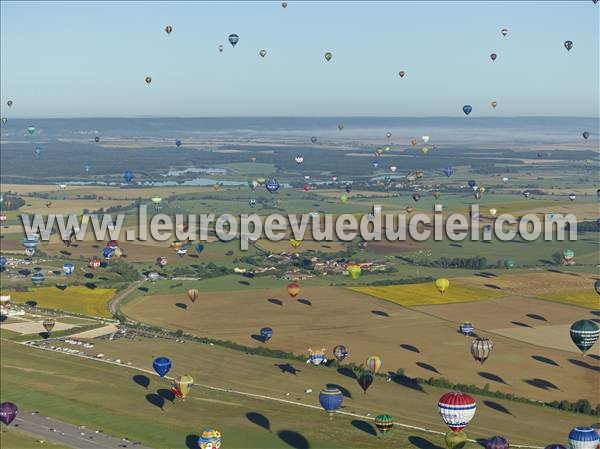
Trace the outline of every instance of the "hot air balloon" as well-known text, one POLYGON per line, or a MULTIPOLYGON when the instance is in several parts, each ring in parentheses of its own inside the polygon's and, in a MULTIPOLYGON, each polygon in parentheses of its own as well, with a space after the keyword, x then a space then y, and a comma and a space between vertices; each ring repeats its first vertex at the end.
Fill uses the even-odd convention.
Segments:
POLYGON ((189 375, 184 375, 182 376, 176 376, 172 382, 171 380, 171 390, 174 394, 177 397, 185 400, 189 392, 193 386, 194 382, 193 378, 189 375))
POLYGON ((324 55, 324 59, 325 57, 326 61, 330 61, 332 58, 332 54, 331 52, 326 52, 324 55))
POLYGON ((347 348, 343 345, 338 345, 334 347, 333 352, 334 355, 338 361, 338 362, 342 362, 347 356, 348 354, 347 348))
POLYGON ((508 34, 508 29, 504 28, 501 29, 501 33, 504 37, 505 36, 508 34))
POLYGON ((172 32, 173 28, 171 27, 173 26, 167 25, 164 30, 168 35, 172 32))
POLYGON ((182 145, 182 141, 178 139, 176 139, 175 142, 176 147, 178 147, 178 148, 182 145))
POLYGON ((272 180, 268 180, 265 184, 265 188, 271 193, 275 193, 278 190, 280 186, 279 182, 275 179, 270 179, 272 180))
POLYGON ((188 297, 193 304, 199 296, 199 291, 196 289, 189 289, 187 293, 188 297))
POLYGON ((14 403, 10 402, 3 402, 0 406, 0 421, 6 425, 10 425, 11 423, 16 417, 18 413, 18 408, 14 403))
POLYGON ((568 436, 569 444, 570 449, 596 449, 600 443, 600 439, 598 435, 595 430, 591 427, 574 427, 570 432, 568 436))
POLYGON ((470 114, 472 110, 472 106, 470 105, 464 105, 462 109, 466 116, 470 114))
POLYGON ((31 278, 33 284, 36 286, 42 285, 45 281, 45 277, 42 273, 38 272, 38 273, 33 274, 31 278))
POLYGON ((401 79, 402 78, 405 76, 406 72, 404 71, 399 71, 399 75, 401 79))
POLYGON ((100 139, 100 138, 99 136, 95 136, 94 138, 94 142, 97 143, 99 143, 100 139))
POLYGON ((265 57, 267 53, 266 50, 262 49, 259 51, 259 55, 264 58, 265 57))
POLYGON ((496 108, 498 103, 496 102, 498 101, 492 101, 491 104, 492 107, 495 108, 496 108))
POLYGON ((2 117, 1 120, 3 124, 6 124, 8 120, 6 117, 2 117))
POLYGON ((149 272, 147 276, 150 281, 153 282, 157 281, 160 277, 159 273, 155 272, 149 272))
POLYGON ((509 449, 509 445, 508 441, 504 438, 500 436, 494 436, 487 440, 485 447, 487 449, 509 449))
POLYGON ((429 149, 429 148, 425 146, 421 148, 421 152, 426 155, 427 153, 428 155, 429 149))
POLYGON ((282 2, 281 6, 283 7, 281 8, 285 8, 283 9, 287 8, 288 5, 287 2, 282 2))
POLYGON ((217 430, 213 429, 204 429, 198 440, 198 445, 199 449, 220 449, 222 440, 221 432, 217 430))
POLYGON ((497 209, 495 208, 491 208, 490 207, 489 212, 491 216, 495 216, 497 212, 497 209))
POLYGON ((382 434, 382 435, 386 435, 393 427, 393 417, 389 415, 383 414, 384 415, 379 415, 375 417, 375 425, 377 428, 382 434))
POLYGON ((570 328, 570 335, 573 342, 580 350, 584 355, 596 342, 600 335, 600 330, 598 326, 594 321, 588 320, 580 320, 573 323, 570 328))
POLYGON ((576 199, 576 195, 575 193, 571 193, 570 195, 569 193, 569 199, 570 201, 574 201, 576 199))
MULTIPOLYGON (((292 247, 292 248, 296 249, 301 245, 302 241, 302 239, 290 238, 290 244, 292 247)), ((289 285, 288 288, 289 290, 289 285)), ((290 285, 292 285, 291 283, 290 285)))
POLYGON ((294 159, 297 164, 302 164, 304 160, 304 156, 300 155, 297 155, 294 159))
POLYGON ((35 145, 34 151, 34 155, 36 158, 40 158, 42 151, 42 147, 38 145, 35 145))
POLYGON ((63 266, 63 273, 68 276, 72 275, 75 270, 75 265, 71 263, 65 263, 63 266))
POLYGON ((360 265, 356 264, 349 264, 347 268, 347 270, 353 280, 357 280, 359 277, 362 270, 361 269, 360 265))
POLYGON ((341 131, 343 130, 345 125, 343 125, 345 124, 341 122, 336 126, 338 126, 338 130, 341 131))
POLYGON ((261 338, 263 342, 266 342, 271 339, 273 332, 272 328, 268 327, 264 327, 260 329, 259 333, 261 338))
POLYGON ((248 200, 249 206, 250 204, 250 207, 254 208, 256 205, 256 199, 251 198, 251 199, 248 200))
POLYGON ((313 144, 317 142, 317 137, 313 136, 314 137, 310 137, 312 138, 310 139, 313 144))
POLYGON ((287 291, 291 298, 294 299, 295 299, 298 294, 299 294, 300 288, 298 284, 296 283, 290 283, 287 287, 287 291))
POLYGON ((343 400, 343 395, 341 391, 337 388, 333 387, 327 387, 319 392, 319 400, 320 404, 330 417, 341 407, 343 400))
POLYGON ((514 268, 515 264, 514 260, 510 258, 504 261, 504 265, 506 269, 510 269, 514 268))
POLYGON ((429 142, 430 138, 429 136, 425 135, 421 138, 423 142, 423 143, 427 144, 429 142))
POLYGON ((365 395, 367 390, 371 385, 372 384, 374 379, 372 374, 368 372, 364 372, 360 374, 358 378, 358 382, 362 389, 365 395))
POLYGON ((225 47, 221 44, 218 45, 218 50, 219 52, 223 52, 224 48, 225 47))
POLYGON ((570 249, 565 249, 563 252, 563 258, 565 265, 573 265, 574 263, 574 251, 570 249))
POLYGON ((8 100, 6 103, 8 107, 12 107, 13 106, 13 102, 12 100, 8 100))
POLYGON ((497 59, 497 54, 495 53, 491 53, 490 56, 491 60, 494 61, 497 59))
POLYGON ((462 431, 455 432, 451 430, 445 434, 445 442, 448 449, 460 449, 464 448, 464 447, 467 442, 467 436, 466 432, 462 431))
POLYGON ((411 145, 414 146, 416 146, 418 142, 418 140, 416 139, 412 139, 411 141, 411 145))
POLYGON ((340 200, 342 203, 346 203, 348 200, 348 196, 344 194, 340 196, 340 200))
POLYGON ((168 373, 171 368, 172 364, 169 358, 161 356, 162 357, 158 357, 153 360, 153 368, 158 375, 162 378, 163 377, 168 373))
POLYGON ((327 362, 327 360, 325 356, 325 348, 320 349, 322 350, 317 350, 313 351, 311 348, 308 349, 309 355, 307 362, 316 366, 327 362))
POLYGON ((232 47, 235 47, 239 40, 239 36, 236 34, 231 34, 228 36, 228 40, 232 47))
POLYGON ((50 333, 53 329, 55 325, 55 320, 53 319, 44 319, 42 323, 43 326, 46 331, 47 334, 51 334, 50 333))
POLYGON ((492 350, 493 346, 492 341, 486 338, 481 338, 479 337, 474 340, 471 345, 471 353, 474 359, 482 365, 488 358, 492 350))
POLYGON ((573 42, 569 40, 568 40, 564 42, 564 47, 569 51, 571 50, 573 46, 573 42))
POLYGON ((152 77, 148 76, 145 77, 145 82, 149 85, 152 81, 152 77))
POLYGON ((585 132, 584 131, 582 135, 587 141, 588 137, 589 139, 590 133, 586 131, 585 132))
POLYGON ((395 173, 397 171, 397 167, 395 166, 390 166, 390 170, 395 173))
POLYGON ((4 256, 0 256, 0 270, 4 269, 4 268, 7 263, 7 258, 4 256))
POLYGON ((472 335, 473 334, 475 329, 473 323, 469 321, 464 321, 466 322, 462 322, 459 326, 459 330, 463 335, 468 336, 472 335))
POLYGON ((134 177, 132 171, 128 170, 124 172, 123 178, 126 184, 129 184, 132 180, 134 177))
POLYGON ((450 392, 443 395, 438 402, 438 410, 443 420, 450 429, 455 432, 458 432, 465 428, 472 419, 476 410, 476 402, 470 395, 460 392, 450 392))
POLYGON ((374 375, 378 372, 381 367, 382 363, 381 359, 377 356, 370 356, 366 361, 366 366, 369 371, 374 375))
POLYGON ((449 287, 450 283, 448 279, 444 278, 440 278, 436 279, 435 284, 436 287, 442 294, 446 292, 446 291, 449 287))
POLYGON ((36 129, 35 127, 31 126, 29 127, 26 128, 26 129, 29 135, 33 135, 35 133, 36 129))
POLYGON ((188 250, 187 247, 180 247, 182 248, 178 248, 176 252, 179 257, 182 257, 186 255, 188 250))
POLYGON ((416 202, 418 202, 420 200, 421 196, 418 192, 415 192, 411 194, 412 199, 416 202))
POLYGON ((453 167, 445 167, 443 170, 444 175, 448 177, 450 177, 454 174, 454 170, 453 167))

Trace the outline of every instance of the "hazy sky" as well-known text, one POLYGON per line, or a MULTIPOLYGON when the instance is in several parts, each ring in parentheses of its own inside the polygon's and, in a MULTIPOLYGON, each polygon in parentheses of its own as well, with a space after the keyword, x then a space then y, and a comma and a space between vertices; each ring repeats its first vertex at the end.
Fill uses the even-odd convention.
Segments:
POLYGON ((150 116, 460 116, 463 103, 473 105, 472 115, 536 115, 599 116, 599 5, 586 1, 418 2, 289 2, 286 10, 277 2, 26 2, 1 1, 1 83, 2 115, 9 117, 150 116), (229 33, 237 33, 241 38, 235 49, 226 41, 229 33), (575 42, 570 53, 563 46, 565 39, 575 42), (323 54, 331 50, 334 59, 326 63, 323 54), (174 27, 171 36, 163 32, 166 24, 174 27), (154 79, 150 87, 143 81, 147 74, 154 79), (510 29, 507 38, 499 34, 502 27, 510 29), (488 56, 495 51, 499 58, 493 63, 488 56), (269 52, 263 60, 258 53, 261 48, 269 52), (493 99, 499 103, 494 111, 489 104, 493 99), (218 44, 226 46, 223 54, 217 51, 218 44), (398 77, 399 70, 407 71, 403 80, 398 77), (9 109, 5 104, 10 98, 15 104, 9 109))

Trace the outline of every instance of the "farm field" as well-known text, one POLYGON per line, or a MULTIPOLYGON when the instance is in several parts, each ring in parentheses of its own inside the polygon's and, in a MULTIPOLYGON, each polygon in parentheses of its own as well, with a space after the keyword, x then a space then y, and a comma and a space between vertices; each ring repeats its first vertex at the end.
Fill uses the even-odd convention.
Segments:
MULTIPOLYGON (((480 306, 481 314, 485 314, 485 304, 501 304, 504 298, 464 303, 407 308, 346 289, 330 287, 302 287, 297 300, 290 300, 283 285, 279 288, 215 291, 202 293, 195 303, 188 301, 185 291, 137 296, 122 307, 123 313, 137 320, 173 330, 179 329, 200 336, 232 341, 249 346, 263 346, 256 336, 260 328, 266 326, 273 327, 273 337, 265 346, 300 354, 307 354, 307 350, 325 348, 330 355, 334 345, 343 344, 349 348, 350 355, 347 360, 359 364, 374 354, 382 358, 385 372, 403 369, 409 377, 445 377, 456 382, 472 383, 481 386, 489 382, 492 388, 542 400, 553 400, 586 398, 595 401, 594 360, 586 367, 569 360, 580 358, 574 350, 567 352, 552 347, 565 348, 570 342, 568 333, 559 334, 549 347, 535 346, 519 339, 493 334, 493 330, 519 325, 524 319, 522 310, 504 307, 501 313, 492 314, 483 325, 477 323, 478 314, 471 315, 464 310, 480 306), (457 332, 458 323, 467 319, 476 321, 478 335, 489 336, 494 342, 494 349, 488 361, 480 368, 469 355, 469 340, 457 332), (460 311, 450 317, 435 311, 440 307, 458 307, 460 311), (541 363, 539 358, 554 360, 558 366, 541 363), (512 369, 516 365, 523 368, 517 370, 512 369)), ((547 317, 549 324, 565 324, 565 320, 574 316, 589 316, 589 311, 558 304, 530 299, 531 313, 535 313, 539 301, 541 308, 553 306, 555 311, 547 317), (559 316, 560 320, 556 323, 552 319, 559 316), (563 317, 560 308, 566 309, 563 317)))
POLYGON ((39 442, 40 438, 19 430, 18 428, 5 426, 0 432, 0 440, 3 446, 3 447, 13 449, 30 449, 34 448, 55 449, 68 449, 68 446, 64 446, 46 441, 42 443, 39 442))

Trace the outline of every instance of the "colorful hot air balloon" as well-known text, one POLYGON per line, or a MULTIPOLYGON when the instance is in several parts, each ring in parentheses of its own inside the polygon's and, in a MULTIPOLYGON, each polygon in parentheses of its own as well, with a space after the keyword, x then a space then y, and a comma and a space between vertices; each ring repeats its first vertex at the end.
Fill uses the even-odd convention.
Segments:
POLYGON ((270 192, 270 193, 274 193, 278 190, 280 186, 279 182, 275 179, 271 179, 271 180, 266 181, 265 186, 266 190, 270 192))
POLYGON ((190 391, 194 384, 193 378, 189 375, 184 375, 182 376, 176 376, 171 383, 171 390, 174 394, 177 397, 185 400, 190 391))
POLYGON ((268 342, 266 341, 270 340, 273 334, 273 329, 269 327, 264 327, 260 329, 259 333, 261 338, 263 342, 268 342))
POLYGON ((193 304, 197 299, 199 296, 199 291, 196 289, 189 289, 187 293, 188 297, 193 304))
POLYGON ((574 427, 570 432, 568 436, 569 444, 570 449, 596 449, 600 442, 598 434, 592 427, 574 427))
POLYGON ((65 263, 63 266, 63 273, 68 276, 72 275, 75 270, 75 265, 71 263, 65 263))
POLYGON ((426 155, 427 153, 428 155, 429 149, 429 148, 425 146, 421 148, 421 152, 426 155))
POLYGON ((169 358, 160 356, 154 359, 153 364, 153 368, 158 375, 162 378, 163 377, 168 373, 171 368, 172 364, 169 358))
POLYGON ((463 449, 467 442, 467 433, 463 431, 455 432, 451 430, 445 434, 445 442, 448 449, 463 449))
POLYGON ((374 375, 378 372, 381 367, 382 363, 381 359, 377 356, 370 356, 366 361, 366 366, 369 371, 374 375))
POLYGON ((596 342, 600 335, 600 330, 598 326, 594 321, 588 320, 580 320, 573 323, 570 328, 570 335, 573 342, 580 350, 584 355, 596 342))
POLYGON ((287 287, 287 291, 290 297, 290 298, 295 299, 299 293, 300 291, 300 286, 296 283, 290 283, 287 287))
POLYGON ((50 333, 53 329, 55 325, 55 320, 50 318, 46 319, 44 319, 42 323, 43 326, 46 331, 46 333, 50 334, 50 333))
POLYGON ((509 449, 509 445, 508 441, 504 438, 500 436, 494 436, 487 440, 485 447, 487 449, 509 449))
POLYGON ((347 270, 349 274, 353 280, 357 280, 359 277, 362 270, 361 269, 360 265, 356 264, 349 264, 347 268, 347 270))
POLYGON ((198 440, 198 445, 199 449, 220 449, 222 443, 222 439, 221 432, 217 430, 213 429, 204 429, 198 440))
POLYGON ((441 397, 438 402, 438 410, 443 420, 452 431, 457 432, 465 428, 472 419, 476 410, 476 402, 470 395, 460 392, 448 392, 441 397))
POLYGON ((228 40, 232 47, 235 47, 239 40, 239 36, 236 34, 231 34, 228 36, 228 40))
POLYGON ((161 267, 167 266, 168 260, 165 256, 159 256, 158 258, 157 256, 156 263, 161 267))
POLYGON ((462 109, 465 114, 465 115, 469 115, 472 111, 472 106, 470 105, 464 105, 462 109))
POLYGON ((330 417, 341 407, 343 400, 343 395, 341 391, 337 388, 333 387, 327 387, 319 392, 319 400, 320 404, 330 417))
POLYGON ((444 278, 440 278, 436 279, 435 284, 436 288, 443 294, 449 287, 450 283, 448 279, 444 278))
POLYGON ((493 346, 492 341, 487 338, 483 338, 479 337, 474 340, 471 345, 471 353, 474 359, 482 365, 488 358, 492 350, 493 346))
POLYGON ((287 8, 288 5, 287 2, 282 2, 281 6, 283 7, 281 8, 285 8, 283 9, 287 8))
POLYGON ((497 59, 497 54, 495 53, 491 53, 490 56, 491 60, 494 61, 497 59))
POLYGON ((327 360, 325 356, 325 347, 320 350, 313 350, 309 348, 308 350, 309 354, 309 356, 306 362, 314 365, 317 366, 327 362, 327 360))
POLYGON ((18 408, 14 403, 10 402, 3 402, 0 406, 0 421, 6 425, 10 425, 11 423, 16 417, 18 413, 18 408))
POLYGON ((573 259, 574 259, 574 251, 570 249, 565 249, 563 252, 563 258, 565 265, 572 265, 575 263, 573 259))
POLYGON ((473 323, 469 321, 464 321, 466 322, 462 322, 459 326, 459 330, 463 335, 468 336, 472 335, 474 333, 475 329, 473 323))
POLYGON ((489 212, 491 216, 495 216, 497 212, 497 209, 495 208, 491 208, 490 207, 489 212))
POLYGON ((366 394, 367 389, 370 387, 373 382, 374 378, 372 374, 368 372, 364 372, 360 374, 358 378, 358 382, 361 387, 362 388, 364 393, 366 394))
POLYGON ((348 354, 347 348, 343 345, 338 345, 334 347, 333 352, 334 355, 338 361, 338 362, 342 362, 347 356, 348 354))
POLYGON ((326 61, 330 61, 332 58, 332 54, 331 52, 326 52, 324 55, 324 59, 325 57, 326 61))
POLYGON ((569 40, 568 40, 564 42, 564 47, 569 51, 571 50, 573 46, 573 42, 569 40))
POLYGON ((394 422, 393 421, 393 417, 389 415, 383 414, 384 415, 379 415, 375 417, 375 425, 377 428, 382 434, 382 435, 386 435, 393 427, 394 422))

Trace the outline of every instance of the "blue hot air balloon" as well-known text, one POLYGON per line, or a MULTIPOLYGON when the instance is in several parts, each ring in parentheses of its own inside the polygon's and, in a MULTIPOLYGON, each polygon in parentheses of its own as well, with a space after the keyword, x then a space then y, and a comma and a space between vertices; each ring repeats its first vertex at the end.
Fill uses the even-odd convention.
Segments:
POLYGON ((260 336, 263 342, 265 342, 271 339, 273 332, 272 328, 268 327, 264 327, 260 329, 260 336))
POLYGON ((177 147, 180 147, 182 144, 181 140, 177 139, 176 139, 175 143, 177 147))
POLYGON ((36 158, 39 158, 41 155, 42 151, 42 147, 38 145, 36 145, 34 149, 34 154, 36 158))
POLYGON ((31 279, 33 284, 37 286, 43 284, 45 280, 45 277, 43 273, 39 272, 33 274, 31 279))
POLYGON ((153 364, 153 368, 160 377, 164 377, 169 371, 171 368, 172 364, 170 360, 166 357, 158 357, 154 359, 153 364))
POLYGON ((270 179, 272 180, 268 180, 265 184, 265 188, 271 193, 275 193, 278 190, 280 186, 279 182, 275 179, 270 179))
POLYGON ((320 391, 319 398, 320 404, 330 417, 341 407, 343 400, 343 395, 341 391, 337 388, 332 388, 328 387, 320 391))
POLYGON ((84 167, 85 172, 88 173, 90 172, 91 168, 92 167, 88 164, 87 163, 84 167))
POLYGON ((599 436, 595 429, 591 427, 574 427, 570 432, 568 436, 569 443, 570 449, 595 449, 600 443, 599 436))
POLYGON ((469 187, 473 188, 474 187, 478 184, 477 183, 475 180, 468 180, 468 183, 469 187))
POLYGON ((466 116, 470 114, 472 110, 472 106, 470 105, 464 105, 462 109, 466 116))
POLYGON ((65 263, 63 266, 63 272, 66 274, 64 275, 70 276, 75 270, 75 265, 71 263, 65 263))
POLYGON ((132 171, 128 170, 126 172, 125 170, 123 177, 126 184, 129 184, 132 180, 134 177, 132 171))
POLYGON ((25 238, 23 241, 23 246, 27 249, 33 249, 35 250, 38 244, 38 241, 34 239, 25 238))
POLYGON ((453 167, 445 167, 443 170, 443 174, 444 172, 445 176, 450 177, 454 174, 454 170, 453 167))
POLYGON ((204 245, 200 243, 199 243, 195 245, 196 252, 199 254, 200 253, 204 250, 204 245))
POLYGON ((0 269, 4 269, 4 268, 7 263, 7 258, 4 256, 0 256, 0 269))
POLYGON ((102 252, 103 258, 108 260, 112 258, 114 256, 115 250, 116 249, 111 248, 107 246, 107 247, 104 248, 102 252))
POLYGON ((228 36, 228 40, 233 47, 237 44, 239 40, 239 36, 236 34, 231 34, 228 36))
POLYGON ((379 162, 377 161, 373 161, 372 164, 373 168, 378 168, 379 162))

